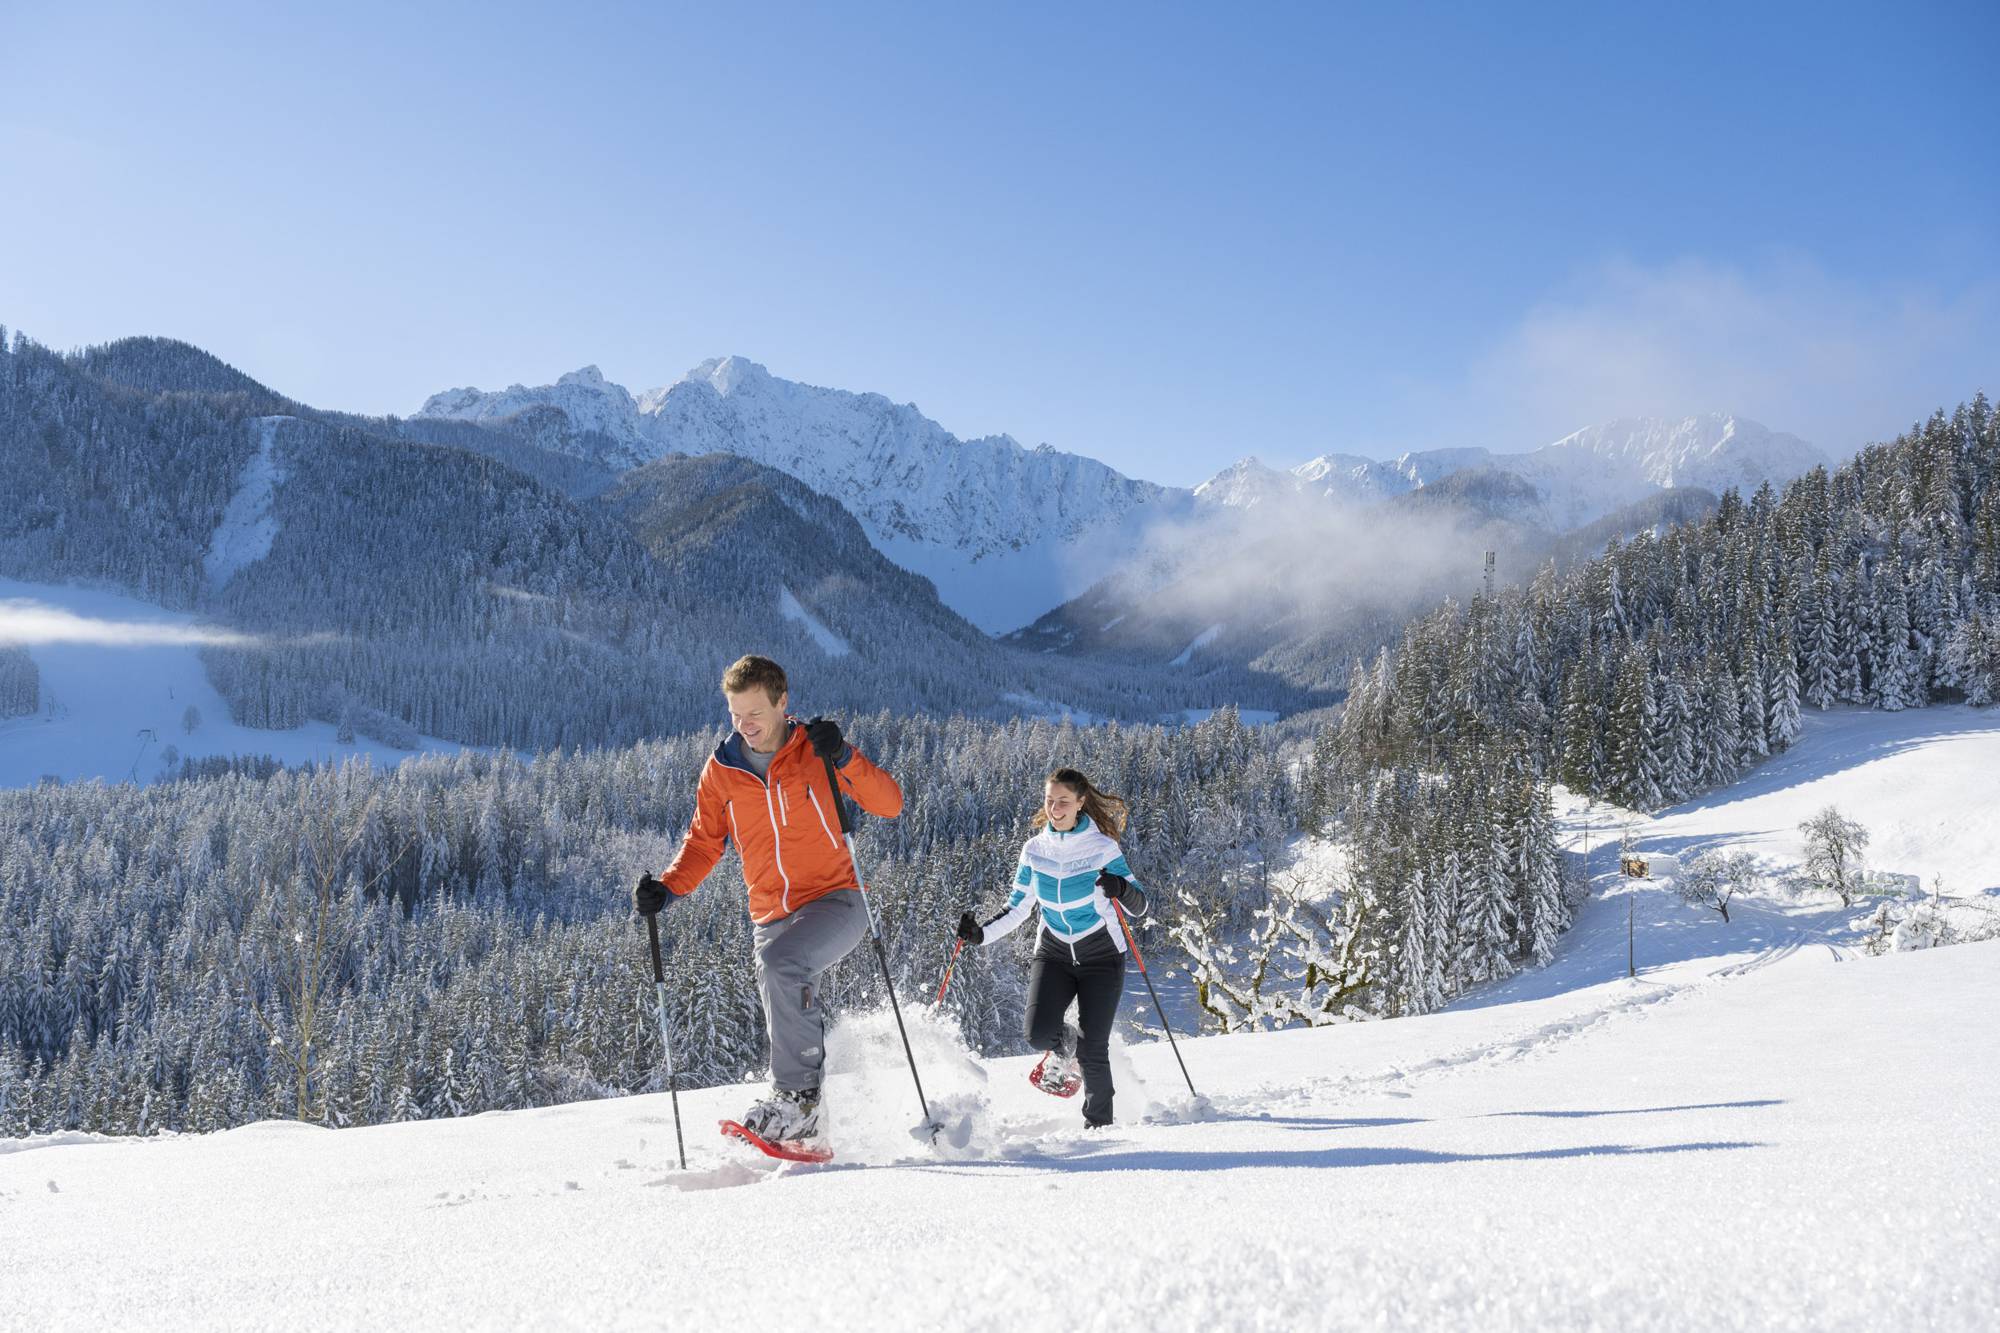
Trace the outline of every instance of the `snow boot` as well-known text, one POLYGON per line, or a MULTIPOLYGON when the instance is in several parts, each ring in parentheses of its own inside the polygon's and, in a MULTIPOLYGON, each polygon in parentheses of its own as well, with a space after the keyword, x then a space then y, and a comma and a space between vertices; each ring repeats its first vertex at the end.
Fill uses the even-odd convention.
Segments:
POLYGON ((1047 1052, 1030 1073, 1030 1082, 1041 1091, 1060 1097, 1073 1097, 1082 1085, 1081 1065, 1076 1053, 1080 1040, 1080 1034, 1074 1026, 1066 1024, 1062 1032, 1059 1045, 1047 1052))
POLYGON ((820 1138, 820 1096, 818 1088, 794 1091, 780 1090, 754 1104, 742 1118, 740 1125, 770 1143, 815 1142, 820 1138))

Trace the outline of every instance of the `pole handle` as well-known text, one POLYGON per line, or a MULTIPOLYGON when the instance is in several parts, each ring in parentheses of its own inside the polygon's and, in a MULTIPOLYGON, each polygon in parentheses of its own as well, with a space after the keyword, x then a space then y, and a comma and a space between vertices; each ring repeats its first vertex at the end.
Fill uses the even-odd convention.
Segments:
POLYGON ((934 1002, 934 1007, 941 1007, 956 963, 965 943, 964 938, 958 938, 946 969, 936 998, 934 1002))
POLYGON ((1112 899, 1112 905, 1129 949, 1140 972, 1144 975, 1147 971, 1145 964, 1136 944, 1136 940, 1131 930, 1122 906, 1117 900, 1112 899))

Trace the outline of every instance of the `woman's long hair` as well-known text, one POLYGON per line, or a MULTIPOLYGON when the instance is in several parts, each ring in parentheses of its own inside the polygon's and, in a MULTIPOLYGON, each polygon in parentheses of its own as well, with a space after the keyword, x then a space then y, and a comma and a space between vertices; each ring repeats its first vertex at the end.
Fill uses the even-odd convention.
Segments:
MULTIPOLYGON (((1098 790, 1082 772, 1072 768, 1060 768, 1050 774, 1047 781, 1067 788, 1079 796, 1083 810, 1099 830, 1114 840, 1121 840, 1130 809, 1124 798, 1098 790)), ((1038 833, 1049 824, 1045 802, 1033 815, 1033 827, 1038 833)))

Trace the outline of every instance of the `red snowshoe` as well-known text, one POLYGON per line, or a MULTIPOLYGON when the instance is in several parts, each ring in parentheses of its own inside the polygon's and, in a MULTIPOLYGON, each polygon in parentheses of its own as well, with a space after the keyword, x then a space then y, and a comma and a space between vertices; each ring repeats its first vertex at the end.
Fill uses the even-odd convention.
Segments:
POLYGON ((1046 1053, 1029 1074, 1029 1082, 1040 1091, 1062 1098, 1072 1097, 1081 1089, 1083 1082, 1079 1063, 1073 1058, 1052 1051, 1046 1053))
POLYGON ((831 1148, 817 1140, 787 1140, 769 1141, 736 1121, 724 1120, 719 1122, 722 1136, 738 1139, 770 1157, 791 1161, 820 1163, 831 1161, 833 1154, 831 1148))

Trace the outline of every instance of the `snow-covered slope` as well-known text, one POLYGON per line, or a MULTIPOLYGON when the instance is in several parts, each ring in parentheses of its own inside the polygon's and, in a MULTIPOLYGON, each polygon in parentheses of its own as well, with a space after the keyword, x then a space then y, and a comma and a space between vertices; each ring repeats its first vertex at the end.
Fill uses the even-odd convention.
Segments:
POLYGON ((1045 1301, 1053 1269, 1088 1271, 1059 1294, 1064 1329, 1988 1328, 2000 1279, 2000 1141, 1987 1122, 2000 1082, 1989 1016, 2000 1003, 2000 943, 1845 962, 1772 931, 1744 948, 1540 998, 1377 1024, 1185 1041, 1181 1053, 1209 1104, 1190 1102, 1163 1043, 1120 1051, 1121 1123, 1097 1134, 1025 1082, 1026 1058, 976 1063, 917 1011, 910 1018, 932 1105, 950 1126, 936 1151, 911 1139, 916 1102, 885 1016, 860 1016, 835 1029, 828 1095, 844 1157, 828 1167, 773 1167, 716 1137, 715 1120, 738 1113, 752 1089, 723 1087, 679 1096, 689 1169, 676 1168, 673 1111, 667 1095, 337 1132, 275 1121, 203 1138, 104 1143, 76 1135, 0 1145, 0 1247, 8 1256, 7 1321, 21 1327, 265 1328, 301 1317, 340 1326, 768 1327, 809 1315, 814 1329, 1021 1328, 1024 1304, 1045 1301), (1854 1261, 1854 1236, 1894 1238, 1854 1261), (78 1255, 116 1254, 80 1278, 78 1255))
MULTIPOLYGON (((1119 1123, 1096 1133, 1027 1084, 1028 1057, 977 1061, 920 1005, 904 1010, 931 1107, 946 1128, 935 1149, 911 1135, 919 1111, 887 1013, 847 1014, 829 1036, 828 1109, 840 1159, 825 1167, 775 1166, 714 1134, 759 1090, 745 1085, 685 1092, 677 1099, 689 1166, 677 1167, 673 1101, 663 1095, 337 1132, 276 1121, 207 1136, 119 1141, 72 1134, 0 1143, 0 1237, 9 1327, 267 1327, 303 1318, 339 1326, 763 1327, 810 1315, 815 1329, 1018 1329, 1053 1269, 1085 1260, 1088 1288, 1062 1287, 1064 1329, 1472 1328, 1991 1328, 2000 1284, 2000 1037, 2000 942, 1868 958, 1853 947, 1852 913, 1828 902, 1739 901, 1728 923, 1652 885, 1619 881, 1603 808, 1574 807, 1564 822, 1572 846, 1591 828, 1596 891, 1550 962, 1425 1017, 1179 1042, 1197 1100, 1164 1042, 1113 1043, 1119 1123), (115 1253, 80 1281, 77 1255, 115 1253)), ((1896 863, 1977 881, 2000 857, 1983 775, 2000 763, 2000 723, 1968 709, 1830 715, 1781 760, 1712 801, 1687 805, 1638 830, 1641 842, 1758 840, 1829 799, 1901 847, 1896 863)), ((1135 973, 1125 1013, 1148 1018, 1135 973)))
POLYGON ((1196 489, 1196 496, 1211 503, 1240 507, 1269 503, 1281 497, 1304 495, 1366 503, 1404 494, 1473 468, 1492 468, 1519 476, 1536 486, 1537 500, 1514 517, 1556 532, 1582 526, 1662 489, 1693 487, 1720 493, 1731 486, 1748 493, 1767 480, 1778 485, 1828 460, 1806 442, 1740 417, 1714 413, 1673 420, 1635 418, 1588 427, 1538 449, 1522 453, 1496 453, 1478 447, 1421 451, 1382 461, 1337 454, 1319 457, 1288 471, 1273 470, 1254 459, 1243 460, 1196 489))
POLYGON ((279 526, 271 511, 275 489, 287 476, 276 445, 280 428, 292 417, 274 416, 255 419, 254 426, 258 444, 239 477, 238 488, 230 500, 204 554, 203 566, 212 590, 219 590, 244 568, 269 554, 279 526))
MULTIPOLYGON (((0 788, 30 786, 49 774, 63 780, 152 781, 162 773, 162 755, 170 745, 184 758, 265 754, 291 764, 366 755, 392 765, 407 753, 364 739, 342 744, 332 724, 312 723, 286 731, 247 728, 232 722, 228 704, 211 685, 199 654, 202 645, 241 642, 242 635, 197 624, 192 617, 108 592, 0 579, 0 640, 24 643, 40 674, 41 708, 32 715, 0 722, 0 788), (189 708, 197 715, 189 731, 189 708)), ((421 748, 454 753, 464 747, 426 738, 421 748)))
POLYGON ((1143 521, 1176 516, 1190 504, 1190 493, 1126 478, 1103 464, 1044 445, 1030 451, 1005 435, 962 441, 909 404, 896 404, 881 395, 816 387, 779 378, 741 356, 707 360, 677 381, 634 398, 590 368, 565 375, 554 385, 492 392, 457 388, 426 401, 420 417, 501 420, 538 405, 559 406, 584 430, 599 431, 625 443, 635 464, 667 453, 734 453, 774 467, 841 501, 860 521, 875 546, 907 569, 931 577, 949 606, 990 632, 1013 628, 1088 586, 1102 571, 1100 551, 1117 548, 1121 529, 1134 540, 1143 521))
POLYGON ((1778 865, 1795 865, 1804 858, 1799 824, 1831 804, 1870 832, 1867 863, 1877 870, 1915 877, 1927 893, 1938 876, 1949 894, 2000 894, 2000 819, 1993 814, 1993 794, 2000 777, 2000 709, 1945 705, 1895 712, 1845 708, 1823 713, 1807 709, 1798 742, 1788 751, 1761 764, 1738 782, 1650 817, 1595 806, 1599 841, 1630 824, 1648 849, 1683 855, 1707 849, 1748 851, 1778 865))

